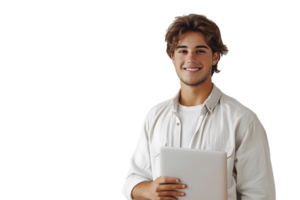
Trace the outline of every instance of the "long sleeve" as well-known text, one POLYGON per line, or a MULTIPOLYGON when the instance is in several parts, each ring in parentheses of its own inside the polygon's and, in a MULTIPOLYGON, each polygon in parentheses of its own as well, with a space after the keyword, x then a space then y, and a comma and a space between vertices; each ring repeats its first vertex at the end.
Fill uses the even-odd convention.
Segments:
POLYGON ((243 200, 275 200, 276 197, 275 192, 275 186, 271 163, 270 156, 269 146, 265 130, 255 114, 253 119, 246 129, 243 135, 240 140, 237 144, 235 163, 237 184, 236 188, 238 193, 238 199, 243 200))
POLYGON ((131 193, 133 188, 138 184, 142 182, 148 181, 152 181, 152 173, 150 159, 149 147, 148 142, 148 138, 147 134, 149 126, 148 117, 146 117, 137 146, 131 158, 130 163, 130 168, 125 182, 123 186, 122 192, 128 200, 132 200, 132 198, 131 193))

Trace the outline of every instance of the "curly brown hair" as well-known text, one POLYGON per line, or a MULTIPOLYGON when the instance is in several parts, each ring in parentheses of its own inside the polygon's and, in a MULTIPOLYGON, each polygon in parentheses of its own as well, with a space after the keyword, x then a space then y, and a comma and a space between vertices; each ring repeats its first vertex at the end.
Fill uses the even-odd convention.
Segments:
MULTIPOLYGON (((168 27, 167 32, 165 36, 165 40, 167 43, 167 47, 166 52, 171 59, 171 53, 174 53, 174 51, 182 37, 184 33, 191 31, 200 33, 204 35, 206 39, 206 42, 211 49, 212 49, 212 53, 219 52, 220 56, 226 55, 228 52, 227 46, 223 44, 220 31, 217 25, 213 21, 208 19, 206 16, 202 15, 192 14, 188 14, 190 15, 185 15, 176 17, 172 24, 168 27)), ((218 73, 221 71, 216 68, 219 61, 214 65, 213 65, 211 74, 212 76, 214 72, 218 73)))

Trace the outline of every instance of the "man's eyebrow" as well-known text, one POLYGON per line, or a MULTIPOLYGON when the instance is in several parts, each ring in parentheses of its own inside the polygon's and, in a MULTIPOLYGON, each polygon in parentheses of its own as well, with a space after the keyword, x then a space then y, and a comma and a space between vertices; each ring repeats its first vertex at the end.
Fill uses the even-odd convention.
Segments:
MULTIPOLYGON (((202 48, 209 49, 207 46, 201 45, 199 46, 194 47, 197 48, 202 48)), ((187 46, 179 46, 175 49, 183 48, 187 48, 187 46)))

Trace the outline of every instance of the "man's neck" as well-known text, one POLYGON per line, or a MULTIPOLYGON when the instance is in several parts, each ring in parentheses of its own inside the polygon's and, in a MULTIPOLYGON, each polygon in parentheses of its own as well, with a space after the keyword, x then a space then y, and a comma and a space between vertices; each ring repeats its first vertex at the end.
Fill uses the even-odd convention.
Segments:
POLYGON ((188 86, 181 82, 181 95, 179 101, 181 105, 186 106, 195 106, 203 104, 204 102, 209 96, 211 92, 213 85, 211 81, 207 81, 200 84, 197 86, 188 86))

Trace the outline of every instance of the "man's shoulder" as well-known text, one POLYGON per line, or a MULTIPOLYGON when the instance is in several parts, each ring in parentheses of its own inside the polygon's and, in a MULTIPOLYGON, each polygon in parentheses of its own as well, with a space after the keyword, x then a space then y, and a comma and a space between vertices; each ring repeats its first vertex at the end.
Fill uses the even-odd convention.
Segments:
POLYGON ((172 107, 172 102, 173 98, 169 98, 171 99, 168 99, 153 106, 148 112, 148 117, 155 118, 155 116, 161 115, 162 113, 170 111, 171 105, 172 107))
POLYGON ((251 109, 240 102, 236 99, 226 94, 222 93, 221 97, 220 98, 220 103, 221 107, 231 113, 235 116, 238 117, 247 118, 250 120, 252 120, 256 114, 255 113, 255 112, 251 110, 251 109))

